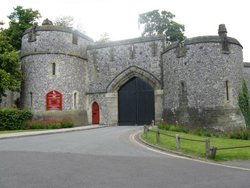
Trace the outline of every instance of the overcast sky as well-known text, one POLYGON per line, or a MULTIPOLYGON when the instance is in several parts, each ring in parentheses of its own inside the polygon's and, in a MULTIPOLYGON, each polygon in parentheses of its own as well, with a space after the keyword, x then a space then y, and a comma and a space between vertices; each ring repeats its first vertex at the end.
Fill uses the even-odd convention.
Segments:
POLYGON ((109 33, 111 40, 118 40, 139 37, 141 32, 138 26, 138 14, 157 9, 169 11, 176 15, 174 20, 185 25, 185 34, 188 38, 197 36, 208 35, 217 35, 218 31, 218 24, 225 23, 228 31, 228 36, 236 38, 243 46, 243 56, 245 62, 250 62, 250 21, 249 23, 250 16, 249 5, 247 4, 248 0, 162 0, 2 0, 0 4, 0 19, 7 23, 8 23, 7 17, 13 10, 13 8, 19 5, 25 8, 31 8, 34 10, 39 10, 42 16, 41 22, 44 18, 48 18, 53 21, 56 17, 67 16, 74 16, 75 27, 82 27, 86 32, 86 34, 95 40, 99 39, 101 34, 105 32, 109 33))

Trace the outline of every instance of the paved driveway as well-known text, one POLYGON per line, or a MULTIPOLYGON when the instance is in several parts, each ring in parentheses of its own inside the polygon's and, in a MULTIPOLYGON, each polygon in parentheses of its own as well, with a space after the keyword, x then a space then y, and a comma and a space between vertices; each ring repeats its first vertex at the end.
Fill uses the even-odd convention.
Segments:
POLYGON ((66 133, 20 138, 4 140, 0 140, 0 188, 103 188, 156 188, 160 187, 169 188, 214 188, 250 188, 250 171, 245 171, 237 169, 233 169, 201 163, 193 161, 167 156, 150 151, 130 141, 129 135, 138 129, 138 127, 109 127, 106 128, 66 133))

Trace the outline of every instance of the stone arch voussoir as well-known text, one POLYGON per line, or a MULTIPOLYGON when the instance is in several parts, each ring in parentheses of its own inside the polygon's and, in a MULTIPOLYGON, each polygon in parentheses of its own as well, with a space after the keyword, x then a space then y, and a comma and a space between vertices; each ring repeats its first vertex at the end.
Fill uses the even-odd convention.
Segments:
POLYGON ((147 71, 135 66, 131 66, 123 71, 114 78, 107 87, 107 92, 114 92, 119 90, 119 88, 132 78, 134 77, 138 77, 146 82, 154 88, 155 90, 160 89, 161 89, 161 84, 159 80, 153 75, 147 71))

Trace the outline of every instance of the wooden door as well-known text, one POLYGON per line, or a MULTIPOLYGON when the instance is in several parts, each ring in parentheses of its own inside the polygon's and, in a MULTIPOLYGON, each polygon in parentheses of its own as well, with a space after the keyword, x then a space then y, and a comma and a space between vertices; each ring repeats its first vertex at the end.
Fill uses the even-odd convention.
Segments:
POLYGON ((118 116, 119 120, 118 121, 119 125, 137 125, 150 124, 154 118, 154 89, 148 84, 141 79, 137 77, 135 77, 131 79, 120 88, 118 92, 118 116))
POLYGON ((99 106, 97 102, 94 102, 92 105, 92 124, 99 124, 100 118, 99 110, 99 106))

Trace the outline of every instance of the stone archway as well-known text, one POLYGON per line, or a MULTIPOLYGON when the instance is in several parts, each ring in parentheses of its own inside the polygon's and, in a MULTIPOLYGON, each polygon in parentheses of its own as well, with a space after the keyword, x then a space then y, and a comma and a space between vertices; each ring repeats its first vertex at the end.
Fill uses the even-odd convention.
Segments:
POLYGON ((107 87, 106 90, 107 90, 106 97, 107 104, 107 108, 109 115, 108 123, 112 125, 117 125, 119 122, 119 115, 118 110, 119 112, 118 103, 118 92, 120 88, 130 80, 135 77, 139 78, 141 80, 146 83, 153 88, 154 98, 154 116, 155 121, 158 121, 162 119, 162 96, 163 92, 161 88, 161 84, 160 82, 155 76, 148 72, 140 68, 135 66, 131 66, 123 71, 113 79, 107 87))
POLYGON ((140 68, 135 66, 131 66, 123 71, 113 79, 107 87, 107 92, 113 92, 118 91, 119 88, 132 78, 135 77, 137 77, 143 80, 153 87, 156 91, 157 90, 161 89, 161 86, 160 82, 155 76, 148 72, 140 68))
POLYGON ((92 124, 99 124, 100 122, 100 113, 99 106, 97 102, 94 102, 92 105, 92 124))

